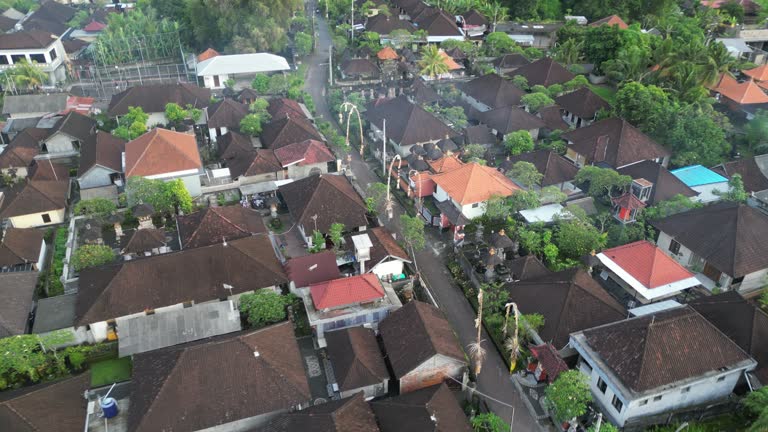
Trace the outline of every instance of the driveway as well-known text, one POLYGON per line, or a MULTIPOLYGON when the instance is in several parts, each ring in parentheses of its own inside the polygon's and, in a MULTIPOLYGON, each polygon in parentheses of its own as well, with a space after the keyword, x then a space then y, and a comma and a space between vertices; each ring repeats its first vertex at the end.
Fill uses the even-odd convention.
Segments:
MULTIPOLYGON (((447 316, 457 334, 462 345, 466 346, 474 341, 476 331, 474 327, 475 312, 459 288, 454 284, 445 264, 446 240, 433 228, 427 228, 427 247, 416 254, 416 262, 422 277, 439 306, 447 316)), ((488 355, 477 381, 479 391, 503 403, 484 398, 492 410, 507 421, 511 421, 514 413, 514 432, 547 430, 538 425, 525 406, 514 385, 506 365, 490 341, 490 337, 483 331, 484 344, 488 355)), ((313 96, 319 118, 331 119, 325 96, 325 87, 328 81, 328 57, 331 38, 324 17, 316 16, 318 38, 316 53, 305 60, 309 67, 304 89, 313 96)), ((351 167, 357 182, 364 191, 370 183, 381 181, 366 162, 361 159, 358 153, 353 151, 351 167)), ((405 210, 394 200, 394 217, 390 220, 385 221, 385 226, 400 237, 399 217, 405 210)))

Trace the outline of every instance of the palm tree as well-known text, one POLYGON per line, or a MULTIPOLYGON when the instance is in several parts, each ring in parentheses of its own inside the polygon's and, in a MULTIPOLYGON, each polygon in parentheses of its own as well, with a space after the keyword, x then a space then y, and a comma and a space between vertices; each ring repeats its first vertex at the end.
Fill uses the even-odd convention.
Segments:
POLYGON ((507 20, 509 17, 508 7, 502 6, 500 2, 492 0, 487 0, 483 2, 478 2, 476 9, 489 20, 492 22, 492 27, 491 31, 495 31, 497 22, 507 20))
POLYGON ((12 67, 3 72, 4 77, 0 81, 4 83, 12 82, 16 88, 34 89, 40 86, 48 80, 48 75, 39 68, 36 62, 29 63, 26 59, 23 59, 18 62, 12 67))
POLYGON ((555 60, 568 66, 577 63, 581 59, 584 43, 575 39, 570 39, 556 47, 555 60))
POLYGON ((484 294, 482 288, 478 293, 478 313, 475 322, 475 327, 477 331, 476 341, 468 345, 468 351, 475 365, 474 374, 479 375, 482 369, 482 364, 486 357, 487 353, 482 344, 483 340, 481 339, 482 325, 483 300, 484 294))
POLYGON ((443 56, 435 45, 428 45, 423 51, 421 60, 419 61, 420 73, 427 76, 434 78, 449 71, 448 65, 447 65, 443 56))
POLYGON ((630 46, 620 51, 616 59, 607 61, 603 68, 607 74, 617 81, 643 81, 651 71, 649 68, 649 56, 642 48, 635 46, 630 46))

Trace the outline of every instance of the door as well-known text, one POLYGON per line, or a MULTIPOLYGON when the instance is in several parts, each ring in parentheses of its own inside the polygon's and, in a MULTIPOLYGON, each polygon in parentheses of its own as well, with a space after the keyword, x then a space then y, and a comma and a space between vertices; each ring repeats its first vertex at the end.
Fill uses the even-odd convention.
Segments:
POLYGON ((218 75, 214 75, 214 88, 216 88, 220 87, 220 79, 218 75))
POLYGON ((703 272, 702 273, 707 277, 716 283, 719 282, 721 276, 721 272, 713 267, 708 263, 704 266, 703 272))

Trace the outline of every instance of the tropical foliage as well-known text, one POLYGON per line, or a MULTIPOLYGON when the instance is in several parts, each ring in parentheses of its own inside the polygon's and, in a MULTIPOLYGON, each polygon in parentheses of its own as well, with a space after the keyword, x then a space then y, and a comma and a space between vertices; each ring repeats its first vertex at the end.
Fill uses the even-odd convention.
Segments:
POLYGON ((286 319, 286 307, 293 303, 294 297, 292 294, 286 295, 281 295, 270 289, 262 289, 252 293, 246 293, 239 297, 239 308, 241 312, 246 318, 249 324, 254 327, 260 327, 286 319))
POLYGON ((111 247, 106 245, 86 244, 77 248, 73 254, 71 262, 76 271, 81 271, 86 268, 103 265, 114 261, 115 257, 111 247))
POLYGON ((40 69, 36 62, 29 63, 24 59, 15 63, 14 66, 3 71, 0 75, 0 84, 4 86, 13 87, 17 89, 26 89, 30 90, 38 88, 48 81, 48 75, 40 69))
POLYGON ((564 421, 568 421, 586 414, 587 410, 587 404, 592 401, 592 397, 589 387, 588 377, 578 370, 570 370, 561 373, 555 381, 545 389, 546 399, 546 404, 558 420, 564 421))

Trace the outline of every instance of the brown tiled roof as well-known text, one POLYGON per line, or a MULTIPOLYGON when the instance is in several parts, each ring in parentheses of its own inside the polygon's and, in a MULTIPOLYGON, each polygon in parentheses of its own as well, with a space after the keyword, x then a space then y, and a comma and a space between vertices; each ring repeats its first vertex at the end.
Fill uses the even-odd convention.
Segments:
POLYGON ((82 143, 80 151, 80 162, 78 170, 78 176, 82 176, 93 167, 97 165, 118 172, 122 172, 122 154, 125 150, 126 141, 120 138, 114 136, 107 132, 102 131, 98 131, 94 139, 87 140, 82 143))
POLYGON ((83 324, 101 321, 187 301, 201 302, 213 300, 244 292, 286 283, 287 279, 273 249, 269 238, 265 236, 255 236, 227 242, 227 245, 219 244, 96 267, 89 268, 81 272, 76 311, 77 324, 83 324), (233 286, 231 292, 224 285, 233 286))
POLYGON ((514 164, 521 161, 528 162, 534 165, 539 172, 544 175, 540 186, 550 186, 573 180, 578 172, 578 168, 571 162, 560 155, 549 150, 538 150, 514 156, 502 163, 500 167, 505 171, 510 170, 514 164))
POLYGON ((390 35, 393 31, 401 29, 407 30, 411 34, 417 30, 415 26, 408 21, 398 19, 397 15, 391 16, 387 16, 384 14, 378 14, 378 15, 368 18, 365 24, 366 31, 379 33, 381 35, 390 35))
POLYGON ((0 267, 9 267, 20 264, 31 263, 37 263, 40 253, 44 234, 41 230, 31 229, 8 228, 0 244, 0 267))
POLYGON ((602 109, 606 110, 610 108, 610 104, 586 87, 565 94, 555 98, 555 102, 562 108, 569 112, 574 114, 579 117, 586 120, 593 119, 598 112, 602 109))
POLYGON ((316 432, 380 432, 375 417, 371 408, 365 401, 363 393, 361 392, 351 397, 339 400, 334 400, 301 410, 283 414, 263 426, 249 432, 293 432, 297 431, 316 432))
POLYGON ((569 147, 581 155, 585 156, 589 162, 596 163, 604 162, 615 168, 622 167, 637 162, 671 156, 670 152, 633 126, 624 120, 614 117, 596 122, 586 127, 576 129, 562 134, 562 138, 572 142, 569 147))
POLYGON ((202 168, 202 164, 194 135, 176 132, 160 128, 156 128, 125 144, 125 177, 138 176, 147 176, 170 173, 202 168))
POLYGON ((319 231, 326 233, 333 223, 343 223, 347 232, 355 228, 367 225, 367 208, 362 199, 353 188, 350 182, 345 176, 325 174, 312 176, 283 185, 278 189, 290 212, 296 222, 302 224, 309 234, 316 226, 319 231), (316 215, 316 220, 311 219, 316 215))
POLYGON ((301 118, 306 118, 305 113, 298 102, 287 98, 274 98, 269 100, 267 111, 270 114, 272 121, 286 116, 301 118))
POLYGON ((410 88, 411 94, 415 102, 420 105, 433 103, 439 101, 440 97, 435 90, 424 82, 422 78, 416 78, 410 88))
POLYGON ((727 291, 720 294, 702 297, 692 301, 688 304, 755 359, 758 363, 755 373, 763 384, 768 383, 768 315, 734 291, 727 291))
POLYGON ((754 156, 742 159, 723 163, 712 168, 715 172, 729 178, 735 174, 741 175, 746 192, 758 192, 768 189, 768 179, 759 167, 754 156))
POLYGON ((541 128, 546 125, 541 119, 519 108, 511 106, 507 106, 480 113, 478 116, 478 120, 483 123, 502 134, 506 134, 517 131, 523 130, 528 131, 541 128))
POLYGON ((530 62, 524 55, 517 53, 511 53, 509 54, 505 54, 497 58, 493 61, 493 65, 499 68, 505 69, 508 68, 517 68, 529 64, 530 62))
POLYGON ((82 431, 85 425, 87 409, 87 402, 83 396, 84 392, 90 388, 90 373, 86 372, 80 375, 52 382, 26 387, 4 394, 3 399, 0 403, 0 430, 11 432, 29 432, 46 431, 69 432, 82 431))
POLYGON ((192 84, 181 83, 177 84, 143 85, 131 87, 120 93, 113 95, 109 105, 108 112, 110 116, 117 116, 127 114, 129 107, 140 107, 147 113, 165 112, 165 106, 169 103, 175 103, 183 107, 191 105, 197 108, 204 108, 210 104, 211 90, 206 88, 202 88, 192 84))
POLYGON ((431 305, 414 300, 387 316, 379 325, 379 331, 389 360, 396 378, 400 379, 434 356, 438 354, 451 358, 460 363, 467 363, 465 356, 451 327, 444 314, 438 309, 431 305))
POLYGON ((252 101, 260 97, 261 95, 253 89, 246 87, 239 92, 236 99, 242 103, 244 103, 248 101, 252 101))
POLYGON ((0 45, 5 49, 40 49, 48 47, 56 41, 57 37, 50 32, 38 30, 27 30, 19 32, 0 34, 0 45))
POLYGON ((228 130, 227 133, 217 139, 216 143, 218 147, 219 153, 222 160, 227 160, 237 158, 241 154, 245 152, 249 152, 255 149, 250 137, 236 131, 228 130))
POLYGON ((213 128, 218 128, 222 127, 239 129, 241 120, 249 113, 249 107, 246 105, 232 99, 226 98, 211 105, 206 108, 208 115, 208 127, 213 128))
POLYGON ((386 227, 375 227, 366 231, 368 234, 373 246, 370 251, 372 263, 377 263, 389 256, 396 257, 406 261, 410 262, 410 258, 406 252, 399 245, 394 238, 391 232, 386 227))
POLYGON ((230 174, 233 179, 243 176, 245 177, 280 172, 283 168, 271 149, 255 149, 238 151, 233 149, 233 145, 227 148, 227 154, 231 156, 225 159, 225 161, 230 171, 230 174))
POLYGON ((409 432, 424 431, 447 432, 469 432, 473 431, 464 412, 459 404, 457 399, 444 383, 393 397, 372 401, 371 405, 378 420, 380 432, 409 432))
POLYGON ((570 72, 551 58, 546 57, 519 68, 509 74, 511 76, 524 76, 527 80, 529 86, 540 85, 548 87, 554 84, 563 84, 573 79, 576 76, 570 72))
POLYGON ((46 160, 34 160, 29 168, 28 176, 30 180, 47 181, 65 181, 69 179, 69 167, 66 165, 58 163, 54 163, 50 158, 46 160))
POLYGON ((456 25, 456 21, 453 17, 442 10, 438 9, 435 13, 429 13, 414 19, 418 26, 418 30, 426 30, 429 36, 464 36, 456 25))
POLYGON ((309 121, 303 115, 301 116, 290 115, 276 119, 264 125, 261 137, 261 142, 265 148, 276 149, 291 144, 304 141, 308 139, 323 140, 319 133, 309 121))
POLYGON ((506 265, 512 274, 515 280, 523 280, 537 278, 543 276, 549 275, 551 272, 538 258, 533 255, 527 255, 507 262, 506 265))
POLYGON ((348 59, 341 64, 341 69, 345 75, 359 77, 357 76, 378 77, 380 71, 377 65, 369 59, 365 58, 351 58, 353 59, 348 59))
POLYGON ((368 109, 364 114, 367 119, 381 129, 385 119, 387 124, 387 137, 403 146, 439 140, 448 137, 455 136, 455 132, 436 117, 419 106, 412 103, 404 96, 400 96, 368 109))
POLYGON ((334 375, 342 391, 347 391, 382 383, 390 378, 381 352, 373 330, 361 327, 354 327, 326 333, 327 348, 328 356, 334 371, 334 375))
POLYGON ((686 306, 622 321, 587 330, 583 334, 588 345, 622 382, 626 386, 634 392, 643 392, 672 384, 709 373, 716 373, 723 368, 729 368, 751 360, 746 353, 691 307, 686 306))
POLYGON ((471 9, 462 15, 466 23, 466 24, 476 26, 489 25, 489 20, 483 15, 475 9, 471 9))
POLYGON ((128 430, 136 432, 170 430, 200 430, 276 411, 285 411, 310 401, 311 394, 302 359, 290 321, 251 332, 237 334, 135 355, 133 361, 131 408, 128 413, 128 430))
POLYGON ((510 299, 516 302, 521 312, 525 314, 537 313, 544 316, 545 324, 538 332, 541 338, 552 343, 557 347, 564 347, 568 342, 570 333, 621 320, 626 317, 625 309, 587 273, 580 269, 571 269, 504 285, 510 299))
POLYGON ((294 164, 302 166, 331 162, 337 159, 323 142, 315 140, 306 140, 301 142, 287 145, 274 150, 275 156, 283 168, 294 164))
POLYGON ((154 248, 158 248, 166 244, 165 231, 158 229, 138 229, 133 231, 126 244, 123 250, 126 253, 140 254, 147 251, 150 251, 154 248))
POLYGON ((498 140, 487 125, 479 125, 475 126, 470 126, 464 129, 464 145, 475 144, 487 145, 490 144, 496 144, 498 140))
POLYGON ((515 106, 520 104, 521 97, 526 93, 514 85, 497 74, 492 73, 474 79, 466 83, 462 87, 462 91, 476 100, 492 108, 498 108, 508 106, 515 106))
POLYGON ((18 21, 14 19, 7 17, 3 15, 0 15, 0 30, 3 32, 7 32, 13 29, 18 21))
MULTIPOLYGON (((29 319, 29 314, 32 309, 37 283, 39 273, 36 271, 14 271, 0 273, 0 338, 23 334, 26 333, 29 319)), ((2 415, 0 415, 0 427, 2 424, 2 415)))
POLYGON ((17 134, 0 155, 0 168, 4 169, 14 167, 12 168, 28 167, 32 164, 34 157, 38 155, 40 150, 40 141, 47 137, 49 129, 27 128, 17 134))
POLYGON ((61 35, 69 29, 68 23, 76 14, 77 10, 67 5, 53 1, 49 1, 41 4, 39 8, 35 11, 24 21, 23 25, 25 29, 34 30, 42 30, 49 31, 58 35, 61 35))
POLYGON ((97 124, 95 120, 89 117, 74 111, 70 111, 67 115, 61 118, 51 130, 49 137, 58 132, 68 135, 73 138, 77 139, 81 141, 85 141, 94 134, 97 124))
POLYGON ((223 207, 211 207, 189 214, 177 216, 177 223, 181 245, 183 249, 202 247, 220 243, 254 235, 266 233, 266 228, 259 212, 237 204, 223 207))
POLYGON ((567 131, 571 127, 562 119, 561 107, 557 105, 551 105, 546 107, 540 108, 537 114, 545 124, 546 128, 553 130, 567 131))
POLYGON ((330 250, 326 250, 318 253, 292 258, 286 262, 284 266, 289 280, 293 282, 297 288, 307 287, 312 284, 340 278, 341 274, 337 266, 335 252, 330 250))
POLYGON ((758 210, 743 204, 727 201, 684 212, 651 222, 654 227, 670 236, 720 271, 737 278, 768 267, 768 218, 758 210))
POLYGON ((628 28, 628 26, 622 19, 622 18, 617 15, 611 15, 595 21, 589 24, 592 27, 597 27, 603 25, 607 25, 612 26, 617 25, 620 29, 624 30, 628 28))
POLYGON ((688 197, 693 197, 699 194, 689 187, 660 164, 647 160, 642 162, 637 163, 626 166, 618 170, 619 174, 623 175, 627 175, 635 179, 642 178, 654 184, 648 202, 649 204, 654 205, 662 201, 670 199, 679 194, 688 197))
POLYGON ((27 181, 15 185, 6 191, 6 195, 1 204, 0 218, 6 218, 57 210, 65 209, 69 185, 69 181, 27 181))

